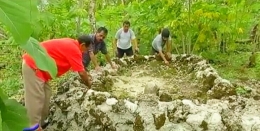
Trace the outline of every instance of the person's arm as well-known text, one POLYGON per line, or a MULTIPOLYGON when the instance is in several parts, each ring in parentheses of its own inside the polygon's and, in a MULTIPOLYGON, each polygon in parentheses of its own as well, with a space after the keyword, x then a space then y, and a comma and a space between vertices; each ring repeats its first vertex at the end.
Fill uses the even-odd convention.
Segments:
POLYGON ((102 44, 101 47, 101 52, 104 56, 105 54, 106 61, 110 64, 113 69, 114 67, 114 66, 112 62, 109 54, 107 50, 106 43, 104 42, 102 43, 100 44, 102 44))
POLYGON ((134 44, 134 48, 137 49, 138 49, 138 45, 136 37, 135 39, 132 40, 132 41, 134 44))
POLYGON ((117 52, 117 43, 120 36, 120 32, 119 34, 120 30, 118 30, 115 35, 115 37, 113 41, 113 46, 112 47, 113 49, 113 53, 117 52))
POLYGON ((79 47, 74 47, 76 48, 71 48, 69 52, 70 55, 67 55, 67 59, 69 62, 71 66, 71 68, 74 72, 78 72, 79 75, 83 81, 84 84, 90 88, 91 88, 91 81, 88 75, 88 73, 89 72, 85 71, 82 60, 82 53, 78 50, 80 49, 76 49, 79 47))
POLYGON ((167 62, 168 64, 167 58, 166 60, 165 56, 162 51, 162 44, 158 41, 156 41, 156 45, 160 56, 166 64, 167 62))
POLYGON ((114 54, 117 50, 117 43, 118 39, 115 38, 113 42, 113 47, 112 45, 113 51, 114 54))
POLYGON ((94 55, 93 51, 90 51, 89 54, 90 58, 93 63, 96 69, 97 68, 99 67, 96 56, 94 55))
POLYGON ((168 62, 167 61, 164 54, 163 53, 161 49, 159 52, 158 50, 159 54, 163 60, 164 62, 168 62))
POLYGON ((131 43, 133 43, 133 52, 140 50, 138 49, 138 45, 135 34, 132 30, 130 30, 131 36, 131 43))
POLYGON ((138 44, 137 46, 137 41, 138 40, 134 39, 133 38, 132 43, 134 43, 132 49, 134 54, 138 53, 139 51, 138 44))
POLYGON ((106 60, 111 66, 112 68, 114 66, 112 62, 109 54, 107 53, 105 56, 106 60))
POLYGON ((84 84, 90 88, 91 88, 91 82, 87 71, 83 70, 85 71, 79 71, 78 73, 80 77, 84 82, 84 84))

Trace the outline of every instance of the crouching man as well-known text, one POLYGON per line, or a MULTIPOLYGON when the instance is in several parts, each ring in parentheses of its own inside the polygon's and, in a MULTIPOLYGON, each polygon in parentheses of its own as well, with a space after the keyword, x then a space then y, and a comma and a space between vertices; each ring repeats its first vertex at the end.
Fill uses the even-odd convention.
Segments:
MULTIPOLYGON (((35 61, 30 55, 26 53, 23 56, 22 70, 24 87, 25 89, 25 105, 31 126, 38 124, 43 128, 45 128, 47 123, 43 121, 48 117, 49 113, 49 106, 51 94, 51 90, 48 81, 52 79, 49 73, 41 70, 36 66, 35 61)), ((62 75, 71 69, 72 70, 78 73, 81 78, 84 82, 85 85, 91 88, 91 81, 88 74, 85 70, 82 61, 82 52, 86 51, 91 43, 91 37, 83 35, 76 40, 69 38, 54 39, 42 42, 41 45, 46 51, 49 56, 55 61, 57 68, 57 77, 62 75)))
POLYGON ((169 29, 165 28, 163 29, 162 29, 161 33, 157 35, 154 39, 152 43, 151 55, 156 55, 156 58, 160 58, 159 59, 164 61, 164 63, 168 65, 170 60, 171 60, 171 40, 170 33, 169 29), (166 44, 166 51, 167 52, 163 51, 163 49, 166 44))

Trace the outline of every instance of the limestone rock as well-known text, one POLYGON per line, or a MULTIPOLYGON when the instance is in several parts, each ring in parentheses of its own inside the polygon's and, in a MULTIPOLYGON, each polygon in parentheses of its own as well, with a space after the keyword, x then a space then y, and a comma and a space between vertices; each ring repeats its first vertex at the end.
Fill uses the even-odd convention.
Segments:
POLYGON ((159 97, 160 97, 160 101, 168 102, 173 100, 172 99, 172 98, 170 94, 166 92, 162 92, 164 93, 161 93, 159 97))
POLYGON ((147 84, 144 89, 144 94, 152 94, 157 95, 159 92, 159 87, 155 84, 157 83, 151 82, 147 83, 147 84))
MULTIPOLYGON (((260 106, 258 96, 259 92, 250 89, 250 93, 254 95, 248 97, 236 96, 235 88, 234 84, 227 80, 220 77, 215 69, 199 56, 185 55, 172 55, 172 60, 171 65, 167 67, 155 61, 155 56, 142 56, 119 59, 113 61, 120 64, 118 70, 113 70, 109 65, 105 66, 103 71, 99 72, 94 71, 90 71, 93 81, 93 88, 87 90, 77 75, 72 75, 58 86, 57 93, 52 97, 50 118, 51 123, 47 130, 54 131, 58 130, 67 131, 75 130, 80 131, 169 131, 173 130, 186 131, 201 130, 218 131, 256 131, 260 129, 260 116, 259 112, 260 106), (138 83, 132 81, 137 73, 133 69, 143 68, 143 72, 138 72, 140 76, 143 75, 142 80, 135 79, 138 83), (115 83, 119 80, 119 77, 122 77, 120 84, 115 87, 115 83), (147 80, 147 76, 152 77, 157 80, 151 81, 147 80), (157 77, 166 73, 164 77, 157 79, 157 77), (126 87, 128 84, 134 84, 134 86, 126 87), (155 66, 148 65, 153 62, 155 66), (154 74, 149 74, 152 70, 154 74), (167 84, 173 84, 168 87, 167 84)), ((254 82, 250 87, 259 86, 260 84, 254 82)))

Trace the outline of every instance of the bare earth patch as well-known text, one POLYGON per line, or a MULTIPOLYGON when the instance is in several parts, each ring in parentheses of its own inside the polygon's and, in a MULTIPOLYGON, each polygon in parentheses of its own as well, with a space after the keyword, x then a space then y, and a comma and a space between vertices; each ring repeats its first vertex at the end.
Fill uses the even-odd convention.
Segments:
POLYGON ((157 92, 160 89, 169 92, 173 98, 173 99, 184 98, 188 98, 186 99, 193 98, 197 98, 198 95, 201 95, 201 92, 199 88, 199 84, 197 80, 194 80, 194 75, 187 74, 183 74, 183 72, 178 72, 176 68, 174 67, 167 67, 163 65, 160 62, 156 61, 151 61, 153 62, 141 64, 137 66, 133 66, 127 69, 121 69, 124 70, 123 75, 118 76, 118 75, 110 77, 113 79, 114 83, 111 92, 115 95, 119 97, 125 98, 130 97, 135 98, 140 95, 144 93, 146 93, 147 88, 153 88, 150 86, 155 86, 158 88, 157 92))

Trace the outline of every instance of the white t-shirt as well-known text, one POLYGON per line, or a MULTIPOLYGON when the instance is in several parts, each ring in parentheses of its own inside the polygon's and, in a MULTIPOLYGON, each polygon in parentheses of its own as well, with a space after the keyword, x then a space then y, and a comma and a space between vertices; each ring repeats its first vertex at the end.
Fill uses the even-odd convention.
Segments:
POLYGON ((136 38, 134 32, 130 29, 126 32, 123 31, 123 28, 119 29, 116 33, 115 37, 117 40, 117 47, 121 49, 128 49, 132 46, 131 41, 132 40, 136 38))
MULTIPOLYGON (((162 36, 161 34, 158 34, 154 39, 152 42, 152 47, 157 51, 162 51, 164 46, 165 46, 165 42, 163 41, 162 36)), ((171 40, 171 38, 170 36, 168 40, 171 40)))

